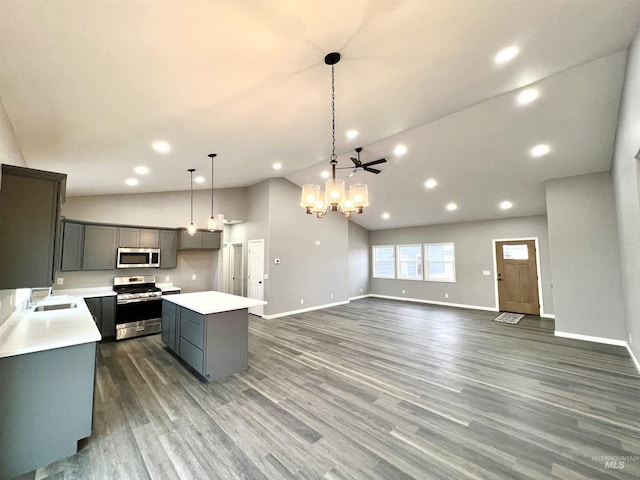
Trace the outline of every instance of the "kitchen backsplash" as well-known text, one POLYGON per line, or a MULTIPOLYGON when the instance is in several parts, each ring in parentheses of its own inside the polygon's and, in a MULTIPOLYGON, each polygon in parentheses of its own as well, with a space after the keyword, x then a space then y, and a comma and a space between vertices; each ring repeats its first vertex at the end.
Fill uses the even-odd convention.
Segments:
POLYGON ((30 293, 30 289, 22 289, 0 290, 0 325, 2 325, 7 319, 17 308, 22 306, 29 297, 30 293))

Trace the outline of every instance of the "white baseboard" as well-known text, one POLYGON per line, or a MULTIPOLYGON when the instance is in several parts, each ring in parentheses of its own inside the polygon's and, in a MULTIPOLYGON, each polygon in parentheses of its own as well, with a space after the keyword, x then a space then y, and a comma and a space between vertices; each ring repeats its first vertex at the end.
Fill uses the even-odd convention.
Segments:
POLYGON ((262 315, 262 318, 269 320, 286 316, 317 310, 331 307, 350 303, 347 299, 346 301, 342 301, 328 304, 319 305, 302 309, 291 311, 279 313, 271 315, 262 315))
POLYGON ((372 296, 372 294, 365 294, 361 295, 353 297, 349 297, 349 301, 358 300, 358 299, 367 298, 372 296))
POLYGON ((446 306, 478 310, 497 312, 499 310, 494 307, 479 306, 473 305, 444 302, 413 298, 392 296, 383 295, 375 294, 369 294, 370 297, 413 302, 419 303, 432 304, 442 306, 446 306))
POLYGON ((554 334, 555 336, 574 339, 599 343, 626 347, 627 350, 639 374, 640 374, 640 364, 633 353, 627 342, 623 340, 619 340, 600 337, 596 337, 584 335, 565 332, 555 331, 554 334))
POLYGON ((626 343, 626 347, 634 363, 639 374, 640 374, 640 362, 638 362, 638 360, 635 356, 629 345, 625 342, 626 343))
POLYGON ((612 345, 621 346, 627 346, 627 343, 623 340, 619 340, 601 337, 597 337, 584 335, 565 332, 557 331, 557 329, 554 333, 555 336, 580 340, 612 345))
POLYGON ((553 314, 540 313, 539 317, 544 318, 555 319, 555 315, 553 314))

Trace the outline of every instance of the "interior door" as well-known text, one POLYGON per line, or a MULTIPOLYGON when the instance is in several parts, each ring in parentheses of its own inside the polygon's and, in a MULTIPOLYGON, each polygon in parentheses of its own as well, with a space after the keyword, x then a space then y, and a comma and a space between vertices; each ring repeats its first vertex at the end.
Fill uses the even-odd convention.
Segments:
POLYGON ((233 258, 233 264, 232 268, 233 272, 233 295, 243 296, 244 290, 243 260, 243 243, 232 244, 233 258))
POLYGON ((538 315, 540 312, 535 244, 535 240, 516 240, 512 241, 496 241, 497 279, 500 311, 538 315))
MULTIPOLYGON (((249 240, 248 245, 248 280, 249 284, 248 289, 248 297, 253 299, 264 300, 264 239, 259 240, 249 240)), ((260 316, 263 316, 263 306, 249 308, 249 313, 260 316)))

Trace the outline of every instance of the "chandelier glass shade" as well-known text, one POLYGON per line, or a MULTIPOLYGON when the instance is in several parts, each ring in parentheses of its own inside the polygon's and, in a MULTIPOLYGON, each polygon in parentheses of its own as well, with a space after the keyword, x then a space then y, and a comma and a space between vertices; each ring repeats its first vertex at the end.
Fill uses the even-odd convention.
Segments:
POLYGON ((307 184, 302 187, 301 203, 307 214, 315 214, 321 219, 328 211, 341 212, 348 218, 354 213, 361 214, 365 207, 369 205, 367 184, 352 184, 347 191, 344 180, 336 178, 337 157, 335 153, 335 65, 340 59, 340 54, 336 52, 325 55, 325 64, 330 65, 332 70, 331 79, 331 87, 332 95, 331 99, 332 115, 332 151, 330 164, 331 168, 331 177, 326 181, 325 190, 321 191, 319 185, 307 184))

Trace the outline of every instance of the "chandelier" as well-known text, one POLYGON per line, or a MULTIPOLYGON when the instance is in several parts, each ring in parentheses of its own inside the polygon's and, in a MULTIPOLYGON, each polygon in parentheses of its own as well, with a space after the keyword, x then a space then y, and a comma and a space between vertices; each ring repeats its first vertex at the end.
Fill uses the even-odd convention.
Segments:
POLYGON ((319 185, 307 184, 302 186, 302 199, 301 204, 308 214, 316 214, 319 219, 329 211, 340 211, 348 218, 354 213, 361 214, 368 204, 368 190, 366 184, 354 184, 349 187, 349 192, 345 191, 345 184, 344 180, 336 178, 337 157, 335 151, 335 66, 341 59, 340 53, 333 52, 326 55, 324 59, 324 63, 331 66, 331 91, 332 135, 332 151, 330 163, 331 169, 331 177, 326 181, 325 191, 321 191, 319 185))

